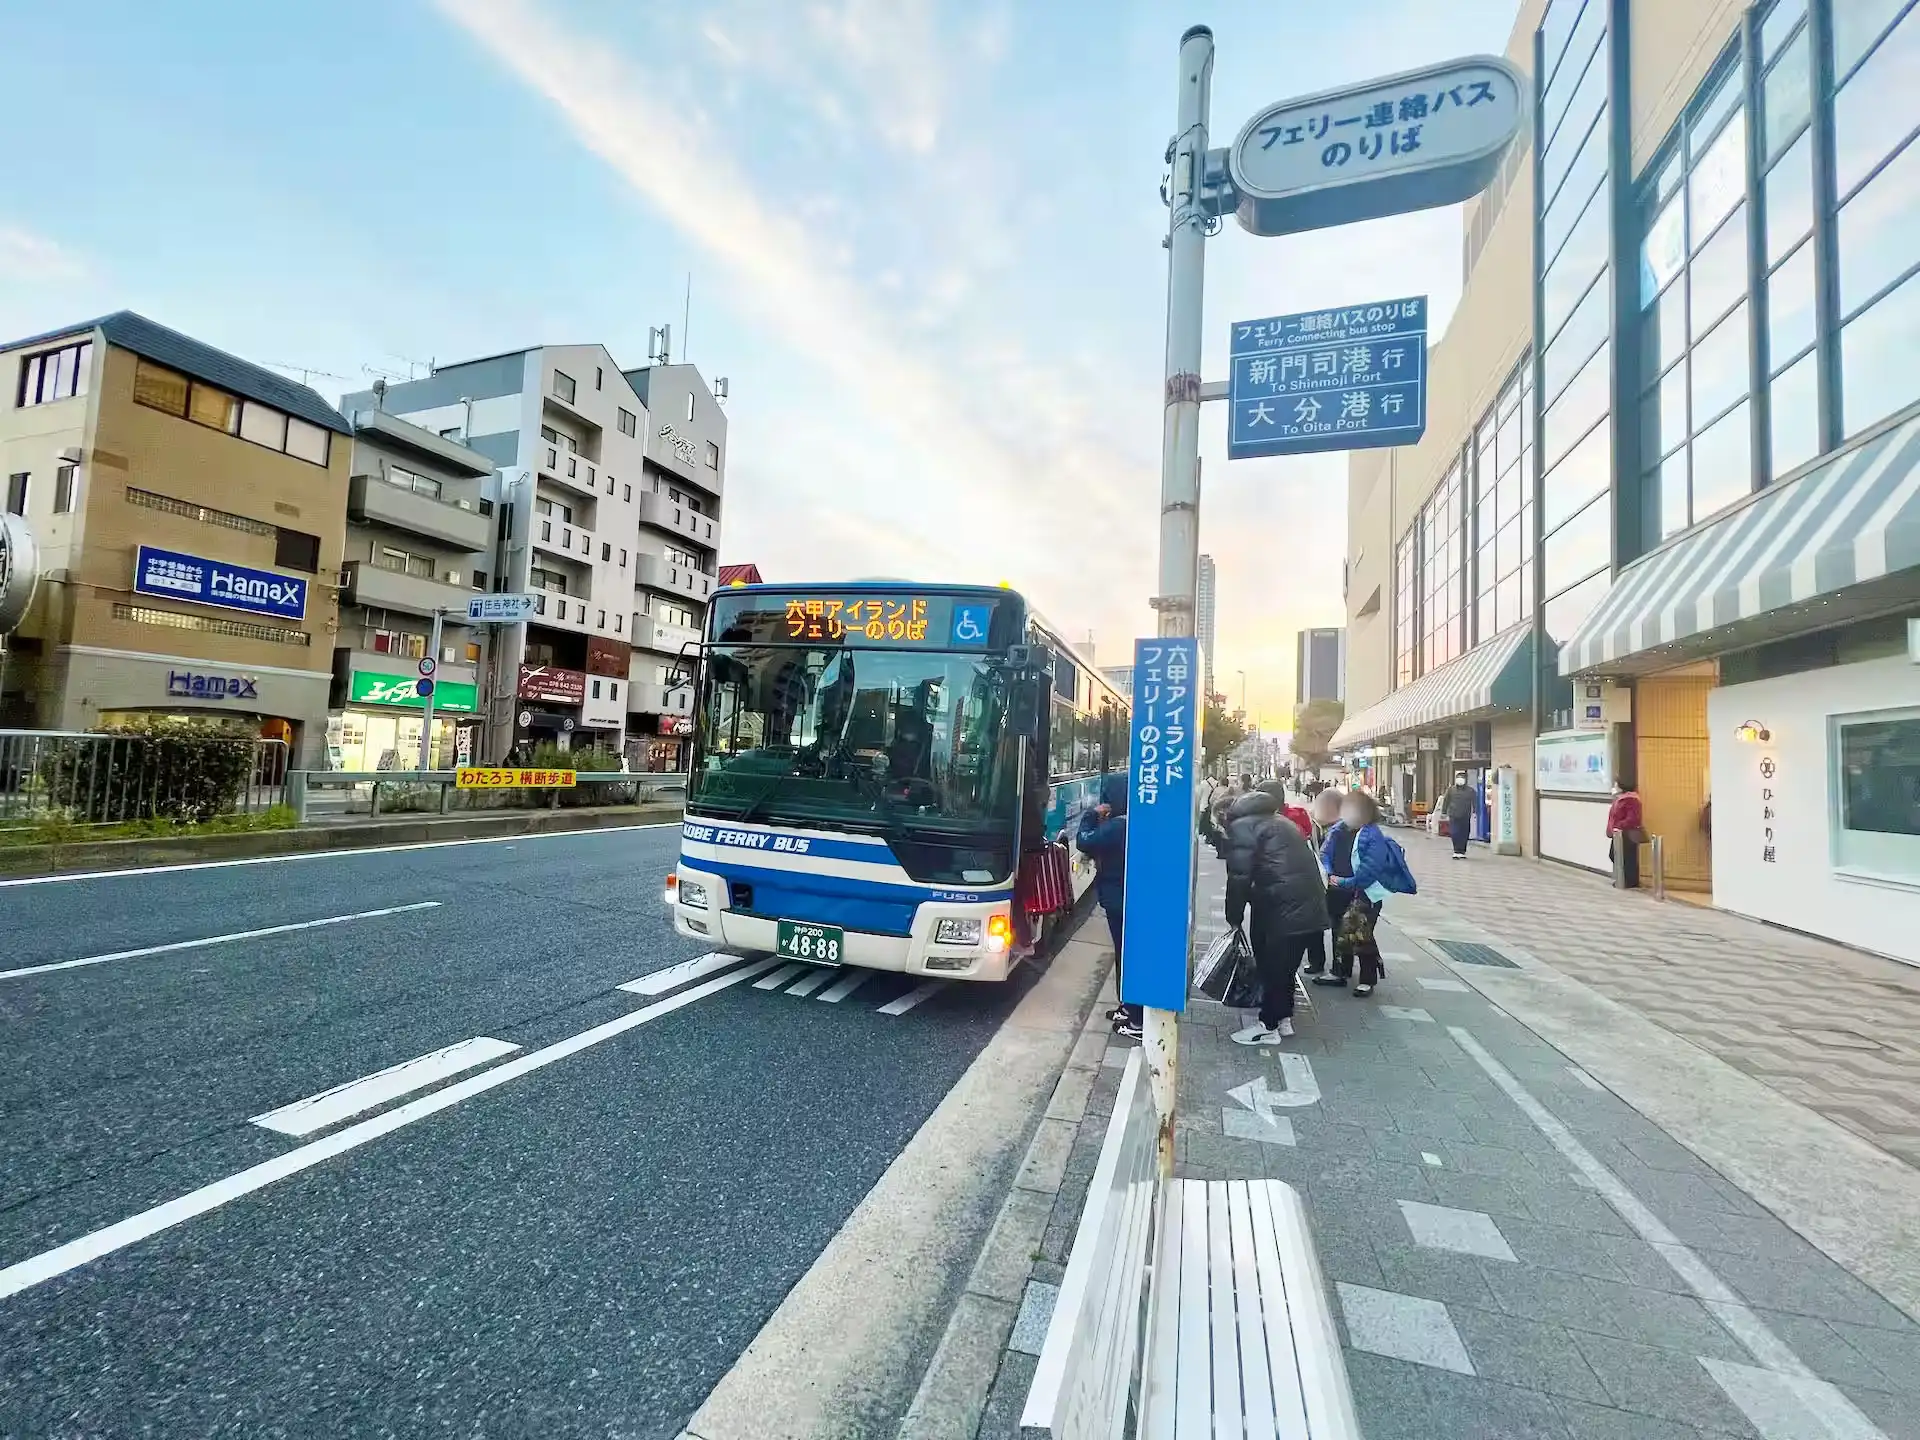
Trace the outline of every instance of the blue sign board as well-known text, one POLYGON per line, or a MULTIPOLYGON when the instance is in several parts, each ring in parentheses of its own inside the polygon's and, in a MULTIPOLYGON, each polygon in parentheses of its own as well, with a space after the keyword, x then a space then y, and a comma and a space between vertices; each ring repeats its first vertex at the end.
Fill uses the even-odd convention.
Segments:
POLYGON ((956 646, 978 646, 986 643, 993 606, 989 603, 964 603, 956 602, 953 607, 951 627, 951 643, 956 646))
POLYGON ((1235 323, 1231 331, 1229 460, 1413 444, 1425 429, 1427 301, 1423 296, 1345 308, 1302 313, 1235 323))
POLYGON ((307 580, 144 545, 138 547, 133 588, 136 592, 283 619, 298 620, 305 616, 308 584, 307 580))
POLYGON ((1195 770, 1199 761, 1202 717, 1198 647, 1192 636, 1136 640, 1134 663, 1123 929, 1122 1002, 1173 1011, 1185 1009, 1188 986, 1193 854, 1196 833, 1195 770))

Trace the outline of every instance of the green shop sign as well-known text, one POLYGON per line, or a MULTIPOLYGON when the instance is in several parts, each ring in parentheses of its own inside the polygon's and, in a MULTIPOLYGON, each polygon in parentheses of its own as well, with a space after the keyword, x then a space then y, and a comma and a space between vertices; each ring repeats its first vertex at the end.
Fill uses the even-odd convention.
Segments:
MULTIPOLYGON (((354 671, 350 675, 350 702, 364 704, 424 708, 425 700, 417 692, 417 677, 385 675, 354 671)), ((477 708, 477 689, 476 685, 436 679, 434 693, 435 709, 442 712, 474 712, 477 708)))

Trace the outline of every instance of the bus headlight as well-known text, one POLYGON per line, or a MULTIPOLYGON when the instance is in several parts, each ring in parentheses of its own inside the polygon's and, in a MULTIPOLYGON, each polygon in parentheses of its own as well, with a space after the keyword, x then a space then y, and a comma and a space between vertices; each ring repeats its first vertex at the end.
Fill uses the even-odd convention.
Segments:
POLYGON ((697 908, 708 908, 708 899, 705 884, 691 880, 681 880, 677 887, 679 903, 685 906, 697 908))
POLYGON ((940 944, 966 946, 979 946, 982 934, 981 921, 977 918, 943 918, 937 921, 933 943, 940 944))
POLYGON ((997 914, 989 917, 987 923, 988 946, 990 950, 997 951, 1007 949, 1011 942, 1013 933, 1011 916, 997 914))

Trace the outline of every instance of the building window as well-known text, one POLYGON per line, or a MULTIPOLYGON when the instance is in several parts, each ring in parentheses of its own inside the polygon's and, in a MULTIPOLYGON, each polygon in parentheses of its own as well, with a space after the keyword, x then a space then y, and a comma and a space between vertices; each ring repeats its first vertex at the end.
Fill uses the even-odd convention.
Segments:
POLYGON ((698 562, 692 552, 670 545, 664 547, 666 557, 670 564, 690 569, 698 568, 698 562))
POLYGON ((370 649, 374 652, 418 659, 425 656, 427 637, 423 634, 387 629, 373 629, 368 632, 370 649))
POLYGON ((74 506, 77 466, 71 464, 63 464, 58 467, 56 474, 56 485, 53 510, 58 514, 71 512, 74 506))
POLYGON ((137 359, 133 392, 134 403, 180 417, 187 415, 189 382, 187 377, 142 358, 137 359))
POLYGON ((602 694, 602 681, 596 678, 591 681, 591 698, 597 700, 601 698, 602 694))
POLYGON ((277 528, 275 562, 278 567, 300 570, 307 573, 318 573, 320 561, 320 540, 318 536, 285 528, 277 528))
POLYGON ((605 629, 607 624, 607 613, 603 608, 597 612, 597 617, 596 628, 605 629))
POLYGON ((624 618, 621 614, 616 613, 614 621, 614 627, 617 634, 623 632, 623 622, 624 618))
POLYGON ((603 542, 601 549, 601 557, 602 561, 609 561, 611 557, 612 548, 609 542, 603 542))
POLYGON ((550 444, 558 445, 559 441, 558 432, 551 426, 543 424, 539 427, 539 432, 542 439, 550 444))
POLYGON ((691 422, 695 419, 696 398, 691 389, 687 395, 685 420, 691 422))
POLYGON ((477 663, 481 658, 481 644, 470 640, 465 646, 464 651, 465 657, 468 663, 477 663))
POLYGON ((261 537, 275 536, 279 530, 277 526, 248 517, 203 506, 134 487, 128 487, 125 493, 127 503, 261 537))
POLYGON ((697 627, 697 621, 692 608, 668 602, 661 602, 653 611, 662 624, 675 625, 690 629, 697 627))
POLYGON ((604 372, 602 367, 596 367, 595 372, 595 387, 597 391, 603 389, 604 376, 604 372))
POLYGON ((576 397, 576 384, 573 377, 556 369, 553 373, 553 393, 564 402, 573 403, 576 397))
POLYGON ((315 465, 324 467, 328 464, 330 432, 291 415, 287 420, 286 451, 289 455, 315 465))
POLYGON ((720 451, 716 442, 708 441, 706 445, 706 460, 707 468, 717 470, 719 466, 720 451))
POLYGON ((637 416, 633 413, 622 407, 617 409, 617 423, 620 433, 632 437, 637 437, 637 416))
POLYGON ((584 625, 586 621, 586 608, 582 602, 576 605, 576 622, 584 625))
POLYGON ((311 647, 312 635, 305 631, 158 609, 147 606, 116 603, 110 608, 113 618, 144 625, 303 647, 311 647))
POLYGON ((26 357, 23 361, 16 403, 21 408, 89 394, 92 342, 88 340, 26 357))
POLYGON ((284 413, 253 401, 247 401, 242 404, 239 428, 239 437, 272 450, 284 450, 286 443, 286 427, 287 417, 284 413))
POLYGON ((1920 709, 1835 716, 1832 720, 1830 755, 1833 810, 1835 818, 1833 861, 1840 868, 1910 883, 1920 883, 1920 709))
POLYGON ((530 584, 535 588, 549 591, 561 595, 567 594, 567 578, 564 573, 545 570, 535 566, 530 573, 530 584))
POLYGON ((632 498, 632 486, 629 484, 623 486, 623 501, 631 503, 632 498))
POLYGON ((1478 426, 1471 442, 1474 453, 1470 534, 1474 549, 1470 583, 1475 594, 1473 642, 1478 644, 1530 617, 1532 606, 1533 513, 1531 407, 1531 357, 1524 358, 1478 426))
POLYGON ((627 566, 629 559, 629 551, 624 548, 619 551, 619 564, 623 569, 627 566))
POLYGON ((477 591, 486 591, 489 586, 489 572, 477 569, 472 572, 471 583, 472 588, 477 591))
POLYGON ((9 476, 6 500, 6 509, 8 513, 24 516, 26 512, 26 506, 31 472, 15 472, 9 476))
POLYGON ((237 398, 213 386, 191 382, 187 419, 230 435, 239 433, 241 403, 237 398))
POLYGON ((610 700, 617 702, 620 698, 620 682, 616 681, 609 681, 608 683, 610 700))

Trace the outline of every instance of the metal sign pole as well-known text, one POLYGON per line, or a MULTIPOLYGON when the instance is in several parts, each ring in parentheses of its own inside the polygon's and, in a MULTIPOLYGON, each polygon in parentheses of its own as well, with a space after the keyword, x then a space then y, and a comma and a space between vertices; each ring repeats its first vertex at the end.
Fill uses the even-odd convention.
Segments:
POLYGON ((433 673, 424 676, 430 683, 424 698, 419 770, 426 771, 433 769, 431 752, 436 693, 438 686, 437 674, 445 610, 436 608, 433 615, 427 655, 434 661, 433 673))
MULTIPOLYGON (((1191 636, 1195 631, 1199 489, 1198 430, 1200 407, 1205 242, 1210 222, 1201 205, 1214 45, 1211 29, 1196 25, 1185 32, 1180 46, 1177 118, 1169 192, 1170 220, 1163 462, 1160 516, 1157 611, 1159 636, 1191 636)), ((1178 1013, 1150 1007, 1144 1011, 1143 1042, 1159 1124, 1158 1149, 1159 1174, 1172 1176, 1175 1109, 1178 1092, 1178 1013)))

